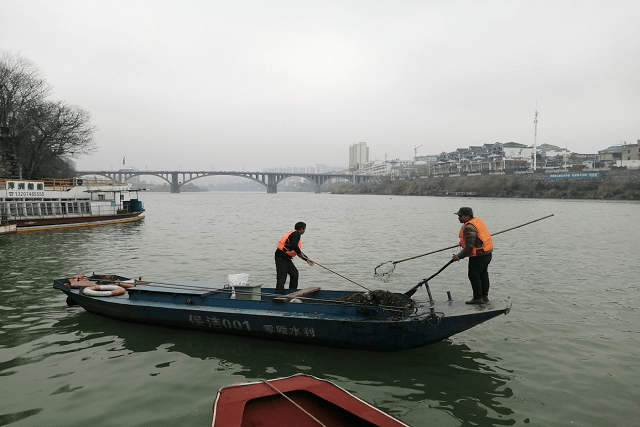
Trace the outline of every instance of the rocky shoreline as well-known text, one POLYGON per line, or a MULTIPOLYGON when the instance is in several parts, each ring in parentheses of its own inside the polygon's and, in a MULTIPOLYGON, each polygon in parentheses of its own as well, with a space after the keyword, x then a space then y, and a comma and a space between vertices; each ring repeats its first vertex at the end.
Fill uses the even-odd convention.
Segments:
POLYGON ((540 172, 515 174, 417 178, 401 180, 382 179, 376 182, 357 184, 348 183, 332 189, 332 194, 370 194, 393 195, 503 197, 614 200, 640 200, 640 169, 629 170, 621 168, 602 171, 596 171, 599 177, 571 178, 552 178, 552 176, 574 173, 570 172, 553 174, 540 172))

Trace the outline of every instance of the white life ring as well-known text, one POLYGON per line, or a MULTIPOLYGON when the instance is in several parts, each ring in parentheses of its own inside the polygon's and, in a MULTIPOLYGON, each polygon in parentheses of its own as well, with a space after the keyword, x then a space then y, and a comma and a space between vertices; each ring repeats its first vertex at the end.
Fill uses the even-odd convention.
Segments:
POLYGON ((126 291, 123 287, 115 285, 94 285, 96 286, 87 287, 82 290, 85 295, 96 297, 100 297, 115 296, 124 294, 126 291))

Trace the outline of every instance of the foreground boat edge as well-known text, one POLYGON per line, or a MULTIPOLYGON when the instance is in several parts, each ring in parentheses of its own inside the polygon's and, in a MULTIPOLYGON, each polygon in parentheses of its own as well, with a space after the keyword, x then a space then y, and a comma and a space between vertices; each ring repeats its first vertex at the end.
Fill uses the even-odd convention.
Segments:
MULTIPOLYGON (((260 402, 260 399, 272 396, 281 396, 291 402, 292 412, 300 415, 300 411, 307 413, 309 422, 300 426, 312 426, 321 425, 317 419, 313 417, 313 408, 308 408, 309 412, 299 406, 288 397, 287 393, 298 391, 307 391, 319 400, 336 406, 357 417, 367 423, 382 427, 412 427, 407 424, 328 380, 324 380, 304 373, 298 373, 293 375, 274 379, 230 384, 222 387, 218 391, 213 403, 211 427, 237 427, 241 426, 245 410, 250 402, 260 402)), ((268 407, 263 407, 262 411, 266 414, 270 412, 268 407)), ((287 418, 287 413, 282 415, 287 418)))

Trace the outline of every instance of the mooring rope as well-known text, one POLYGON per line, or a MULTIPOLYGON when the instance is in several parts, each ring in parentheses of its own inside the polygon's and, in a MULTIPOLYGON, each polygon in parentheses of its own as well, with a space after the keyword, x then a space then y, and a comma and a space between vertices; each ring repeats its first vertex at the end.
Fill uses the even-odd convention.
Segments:
POLYGON ((260 381, 266 384, 285 398, 292 403, 302 411, 306 414, 308 415, 322 427, 326 427, 323 423, 316 418, 310 413, 299 405, 297 403, 287 396, 266 380, 262 380, 260 381))

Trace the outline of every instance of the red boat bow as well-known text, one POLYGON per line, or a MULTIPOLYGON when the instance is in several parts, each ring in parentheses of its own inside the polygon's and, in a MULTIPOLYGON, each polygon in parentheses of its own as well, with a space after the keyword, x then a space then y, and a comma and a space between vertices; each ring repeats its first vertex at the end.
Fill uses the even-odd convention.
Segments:
POLYGON ((332 427, 411 427, 406 424, 332 383, 304 374, 297 374, 289 377, 259 382, 233 384, 220 388, 213 405, 212 427, 250 427, 254 426, 267 427, 317 427, 321 426, 332 427))

